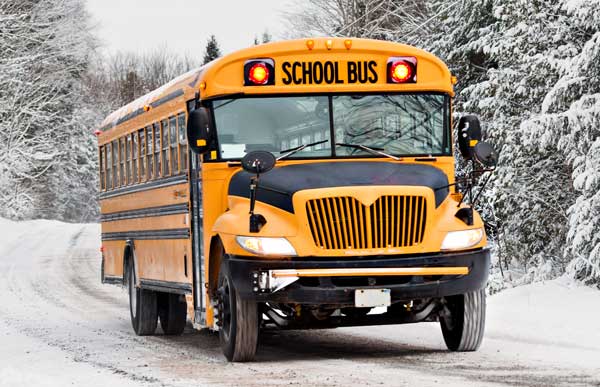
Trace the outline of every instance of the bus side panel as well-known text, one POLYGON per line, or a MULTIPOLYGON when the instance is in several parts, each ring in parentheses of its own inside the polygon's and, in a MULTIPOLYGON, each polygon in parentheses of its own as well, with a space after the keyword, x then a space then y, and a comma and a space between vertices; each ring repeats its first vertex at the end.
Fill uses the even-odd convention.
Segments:
POLYGON ((150 189, 138 192, 111 197, 101 200, 101 211, 102 215, 118 212, 145 208, 149 208, 168 205, 184 203, 188 202, 187 194, 189 189, 188 185, 185 181, 184 183, 165 187, 150 189))
POLYGON ((138 264, 139 278, 156 280, 169 282, 186 283, 191 284, 192 273, 191 258, 188 239, 183 239, 179 240, 140 240, 135 242, 135 246, 136 256, 138 264))
POLYGON ((125 241, 104 241, 102 245, 104 249, 103 253, 104 261, 104 275, 106 276, 123 278, 123 254, 125 247, 125 241))
POLYGON ((190 234, 190 218, 188 205, 189 185, 185 182, 164 187, 153 188, 101 199, 102 228, 106 275, 123 277, 123 257, 126 241, 131 241, 134 247, 139 279, 148 279, 158 281, 184 283, 191 283, 192 273, 190 234))

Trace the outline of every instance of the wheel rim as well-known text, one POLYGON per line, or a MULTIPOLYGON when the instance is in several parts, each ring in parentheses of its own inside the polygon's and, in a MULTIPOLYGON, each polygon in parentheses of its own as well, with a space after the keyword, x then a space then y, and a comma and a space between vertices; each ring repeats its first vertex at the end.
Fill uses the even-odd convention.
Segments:
POLYGON ((133 271, 133 269, 130 269, 129 274, 129 291, 130 303, 131 313, 134 319, 136 318, 137 306, 137 290, 135 284, 135 279, 133 271))
POLYGON ((228 279, 224 277, 221 289, 221 305, 220 312, 222 325, 221 328, 223 336, 226 341, 229 341, 230 336, 231 332, 231 290, 228 279))

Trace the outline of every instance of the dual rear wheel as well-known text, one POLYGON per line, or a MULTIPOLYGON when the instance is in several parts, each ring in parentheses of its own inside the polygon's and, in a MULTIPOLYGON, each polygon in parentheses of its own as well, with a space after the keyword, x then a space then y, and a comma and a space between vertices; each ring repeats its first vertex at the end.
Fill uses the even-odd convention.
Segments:
POLYGON ((129 261, 127 272, 127 281, 130 305, 130 313, 132 325, 135 333, 140 336, 151 335, 155 333, 159 320, 162 329, 165 335, 179 335, 183 333, 186 324, 187 306, 185 296, 177 294, 158 292, 141 288, 136 286, 135 272, 131 260, 129 261))

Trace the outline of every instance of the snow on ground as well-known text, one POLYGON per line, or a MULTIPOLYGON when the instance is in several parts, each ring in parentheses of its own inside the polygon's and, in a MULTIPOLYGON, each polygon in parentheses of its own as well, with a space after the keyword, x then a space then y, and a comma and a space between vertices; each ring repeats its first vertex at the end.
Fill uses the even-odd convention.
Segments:
MULTIPOLYGON (((490 337, 502 336, 511 338, 517 341, 533 341, 570 346, 600 351, 600 291, 580 284, 568 278, 563 277, 552 281, 541 282, 509 289, 489 298, 488 305, 488 319, 487 330, 490 337)), ((599 358, 595 359, 600 368, 600 352, 598 352, 599 358)), ((579 361, 583 359, 572 359, 579 361)))
POLYGON ((256 362, 247 364, 229 364, 223 359, 215 333, 193 331, 189 326, 182 337, 136 337, 131 330, 126 291, 99 283, 99 225, 66 224, 54 221, 11 222, 0 218, 0 386, 38 385, 42 386, 85 385, 129 386, 134 385, 180 386, 195 385, 317 385, 492 386, 505 385, 528 386, 600 386, 600 291, 583 286, 566 278, 509 289, 488 298, 486 334, 480 351, 472 353, 447 352, 437 323, 348 328, 314 331, 265 332, 261 339, 256 362))

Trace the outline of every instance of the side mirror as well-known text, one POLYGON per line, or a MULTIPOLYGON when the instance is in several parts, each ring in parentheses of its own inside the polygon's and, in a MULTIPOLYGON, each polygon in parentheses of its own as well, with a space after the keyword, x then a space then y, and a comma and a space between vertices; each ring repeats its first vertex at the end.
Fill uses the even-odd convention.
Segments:
POLYGON ((496 166, 498 159, 498 155, 496 151, 491 144, 482 141, 476 144, 473 151, 474 159, 485 167, 492 168, 496 166))
POLYGON ((200 107, 189 114, 187 126, 187 136, 189 148, 195 153, 201 154, 208 151, 210 143, 210 132, 211 122, 209 109, 202 107, 200 107))
POLYGON ((473 115, 465 115, 459 119, 458 136, 458 141, 460 152, 464 159, 468 160, 474 158, 474 148, 479 141, 481 141, 482 135, 481 125, 477 116, 473 115))
POLYGON ((241 163, 243 169, 247 172, 257 174, 264 173, 269 171, 276 165, 276 160, 272 153, 265 151, 253 151, 248 153, 242 158, 241 163))

